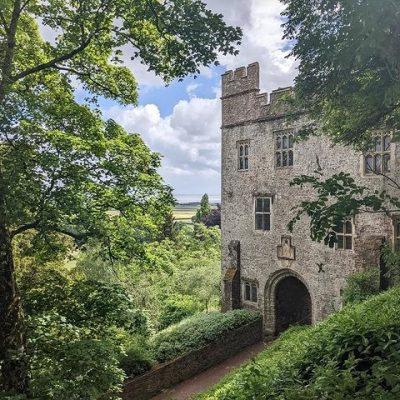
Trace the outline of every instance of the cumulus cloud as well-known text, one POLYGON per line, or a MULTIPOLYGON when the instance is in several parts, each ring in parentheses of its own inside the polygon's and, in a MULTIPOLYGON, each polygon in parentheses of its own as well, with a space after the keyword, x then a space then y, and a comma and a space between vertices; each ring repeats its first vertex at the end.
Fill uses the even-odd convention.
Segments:
POLYGON ((163 118, 157 106, 153 104, 136 107, 128 107, 124 109, 114 106, 104 111, 104 116, 112 119, 124 126, 127 131, 140 133, 143 138, 152 150, 161 153, 164 157, 161 173, 169 184, 173 186, 179 193, 200 193, 204 192, 219 193, 220 157, 220 136, 219 132, 220 118, 221 120, 219 99, 204 99, 195 97, 187 101, 180 100, 175 106, 171 115, 163 118))
POLYGON ((286 58, 289 52, 285 43, 282 39, 283 31, 281 26, 282 22, 280 15, 284 7, 279 0, 231 0, 227 1, 215 0, 207 0, 208 5, 212 10, 223 14, 227 23, 236 26, 240 26, 243 31, 243 38, 239 55, 236 57, 230 55, 219 58, 222 65, 229 69, 234 69, 240 66, 246 65, 256 61, 260 62, 261 76, 261 88, 269 92, 279 87, 292 85, 296 72, 297 63, 291 58, 286 58))

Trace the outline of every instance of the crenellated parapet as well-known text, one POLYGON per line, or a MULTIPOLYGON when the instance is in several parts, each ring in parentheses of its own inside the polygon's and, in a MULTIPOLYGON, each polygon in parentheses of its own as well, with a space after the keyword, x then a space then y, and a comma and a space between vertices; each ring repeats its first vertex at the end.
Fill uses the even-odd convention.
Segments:
POLYGON ((222 75, 222 97, 223 99, 231 96, 240 95, 244 93, 255 92, 259 92, 259 65, 257 62, 244 67, 240 67, 233 71, 231 70, 222 75))
POLYGON ((227 126, 254 121, 265 118, 271 118, 284 116, 290 111, 288 104, 284 102, 286 97, 292 95, 293 91, 291 87, 282 88, 272 91, 270 96, 266 93, 260 93, 260 81, 259 64, 256 62, 244 67, 237 68, 235 71, 228 71, 222 75, 222 125, 227 126))

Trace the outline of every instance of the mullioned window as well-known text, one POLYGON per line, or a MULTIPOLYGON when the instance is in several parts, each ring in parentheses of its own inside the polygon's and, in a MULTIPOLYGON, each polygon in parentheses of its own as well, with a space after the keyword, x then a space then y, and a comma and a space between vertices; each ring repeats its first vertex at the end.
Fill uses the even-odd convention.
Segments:
POLYGON ((282 132, 275 132, 274 136, 275 144, 275 163, 276 167, 288 167, 293 166, 294 162, 293 148, 294 140, 294 131, 284 131, 282 132))

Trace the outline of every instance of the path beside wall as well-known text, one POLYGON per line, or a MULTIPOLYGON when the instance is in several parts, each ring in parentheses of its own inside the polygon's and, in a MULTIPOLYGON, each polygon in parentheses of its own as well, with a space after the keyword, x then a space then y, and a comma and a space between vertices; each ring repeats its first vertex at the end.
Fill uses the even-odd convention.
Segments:
POLYGON ((192 377, 197 375, 201 372, 206 370, 237 354, 246 347, 252 345, 261 341, 263 337, 263 328, 261 316, 260 318, 246 325, 240 327, 235 330, 227 332, 216 341, 202 348, 193 351, 172 361, 157 366, 152 370, 145 374, 135 378, 129 379, 125 382, 122 396, 124 400, 147 400, 164 390, 192 377))
POLYGON ((257 343, 246 348, 236 355, 218 365, 214 366, 198 375, 183 382, 172 388, 166 390, 162 393, 154 397, 152 400, 168 400, 172 399, 177 400, 186 400, 190 396, 204 391, 216 384, 226 375, 230 372, 248 361, 262 351, 268 343, 262 342, 257 343))

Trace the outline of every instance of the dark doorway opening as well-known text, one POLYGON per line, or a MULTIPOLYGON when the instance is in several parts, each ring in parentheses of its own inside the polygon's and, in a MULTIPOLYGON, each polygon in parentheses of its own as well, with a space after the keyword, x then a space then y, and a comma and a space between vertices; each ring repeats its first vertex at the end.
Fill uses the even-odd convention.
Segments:
POLYGON ((279 333, 294 325, 310 325, 312 321, 311 297, 305 285, 297 278, 290 276, 281 280, 277 285, 275 294, 276 314, 276 332, 279 333))

